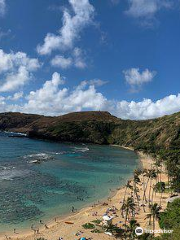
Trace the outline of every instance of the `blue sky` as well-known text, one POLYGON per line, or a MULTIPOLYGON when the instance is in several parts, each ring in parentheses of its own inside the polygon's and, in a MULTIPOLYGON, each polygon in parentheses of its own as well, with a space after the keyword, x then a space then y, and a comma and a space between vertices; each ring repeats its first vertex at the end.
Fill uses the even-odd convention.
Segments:
POLYGON ((59 115, 74 111, 101 110, 106 110, 121 118, 142 119, 152 118, 180 111, 180 97, 179 93, 180 85, 180 49, 179 45, 180 39, 180 2, 171 0, 98 0, 35 0, 0 0, 0 112, 17 111, 50 115, 59 115))

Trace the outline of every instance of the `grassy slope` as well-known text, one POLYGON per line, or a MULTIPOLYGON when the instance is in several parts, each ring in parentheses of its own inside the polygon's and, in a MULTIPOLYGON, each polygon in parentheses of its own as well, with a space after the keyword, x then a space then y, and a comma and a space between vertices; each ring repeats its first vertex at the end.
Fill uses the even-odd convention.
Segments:
POLYGON ((0 114, 0 130, 7 130, 23 132, 28 133, 30 137, 34 137, 51 139, 61 141, 88 142, 102 144, 116 144, 130 146, 137 148, 147 149, 158 148, 179 148, 180 144, 180 113, 175 114, 152 120, 140 121, 123 120, 115 117, 106 112, 81 112, 79 113, 72 113, 58 117, 47 117, 36 115, 13 113, 0 114))

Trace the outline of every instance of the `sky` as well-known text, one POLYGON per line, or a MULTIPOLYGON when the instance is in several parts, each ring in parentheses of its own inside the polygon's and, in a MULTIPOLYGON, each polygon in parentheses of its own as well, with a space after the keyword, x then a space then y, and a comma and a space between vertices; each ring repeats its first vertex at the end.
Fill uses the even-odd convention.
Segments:
POLYGON ((62 115, 70 112, 95 110, 108 111, 115 116, 125 119, 151 119, 180 111, 180 0, 174 0, 40 0, 0 0, 0 112, 15 112, 34 113, 52 116, 62 115))

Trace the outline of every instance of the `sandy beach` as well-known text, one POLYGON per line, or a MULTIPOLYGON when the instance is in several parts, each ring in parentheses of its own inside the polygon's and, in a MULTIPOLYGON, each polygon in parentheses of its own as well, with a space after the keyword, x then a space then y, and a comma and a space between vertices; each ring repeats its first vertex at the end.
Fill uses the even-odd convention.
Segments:
MULTIPOLYGON (((48 240, 58 240, 61 236, 65 240, 77 240, 81 237, 92 238, 90 239, 97 240, 101 239, 106 240, 111 239, 115 239, 115 238, 104 233, 91 233, 92 229, 84 229, 82 226, 83 224, 90 223, 95 220, 98 219, 102 220, 102 217, 106 212, 108 208, 116 208, 116 214, 108 213, 113 216, 113 224, 117 224, 118 228, 122 226, 124 222, 124 220, 121 215, 121 208, 124 195, 125 191, 125 186, 117 190, 117 192, 112 193, 113 197, 109 198, 104 202, 100 202, 96 205, 85 208, 81 210, 77 213, 73 213, 67 217, 54 219, 51 223, 42 223, 42 227, 39 229, 38 233, 30 229, 29 232, 18 232, 18 228, 14 233, 9 233, 0 235, 0 239, 20 239, 32 240, 40 238, 44 238, 48 240), (73 224, 67 224, 71 222, 73 224)), ((144 207, 144 211, 142 206, 138 211, 135 218, 138 222, 142 228, 149 228, 149 220, 145 219, 149 211, 148 205, 144 207)), ((149 156, 139 153, 140 160, 143 168, 146 169, 151 169, 154 162, 152 158, 149 156)), ((162 210, 166 208, 166 200, 170 195, 166 193, 163 193, 161 202, 162 210)), ((161 194, 157 192, 154 196, 154 203, 160 203, 161 194)), ((138 193, 141 200, 143 197, 143 186, 138 184, 139 191, 138 193)), ((165 182, 168 180, 165 171, 161 175, 161 180, 165 182)), ((126 195, 127 197, 131 195, 131 190, 127 190, 126 195)), ((150 185, 148 184, 147 188, 147 192, 149 192, 150 185)), ((156 229, 159 229, 158 222, 156 222, 156 229)), ((152 185, 156 183, 156 180, 152 180, 152 185)))

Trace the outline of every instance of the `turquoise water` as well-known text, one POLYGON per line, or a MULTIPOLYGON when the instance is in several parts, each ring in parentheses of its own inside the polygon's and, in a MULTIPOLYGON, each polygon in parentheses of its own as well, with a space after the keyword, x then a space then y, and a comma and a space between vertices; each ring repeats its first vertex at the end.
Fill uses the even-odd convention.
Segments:
POLYGON ((73 205, 77 210, 106 196, 110 193, 110 189, 114 189, 125 183, 139 163, 138 157, 134 152, 116 147, 81 144, 68 144, 22 138, 11 138, 6 134, 0 132, 0 232, 17 228, 28 228, 33 224, 37 224, 41 218, 46 221, 56 216, 61 216, 70 212, 73 205), (32 163, 39 160, 40 164, 32 163))

